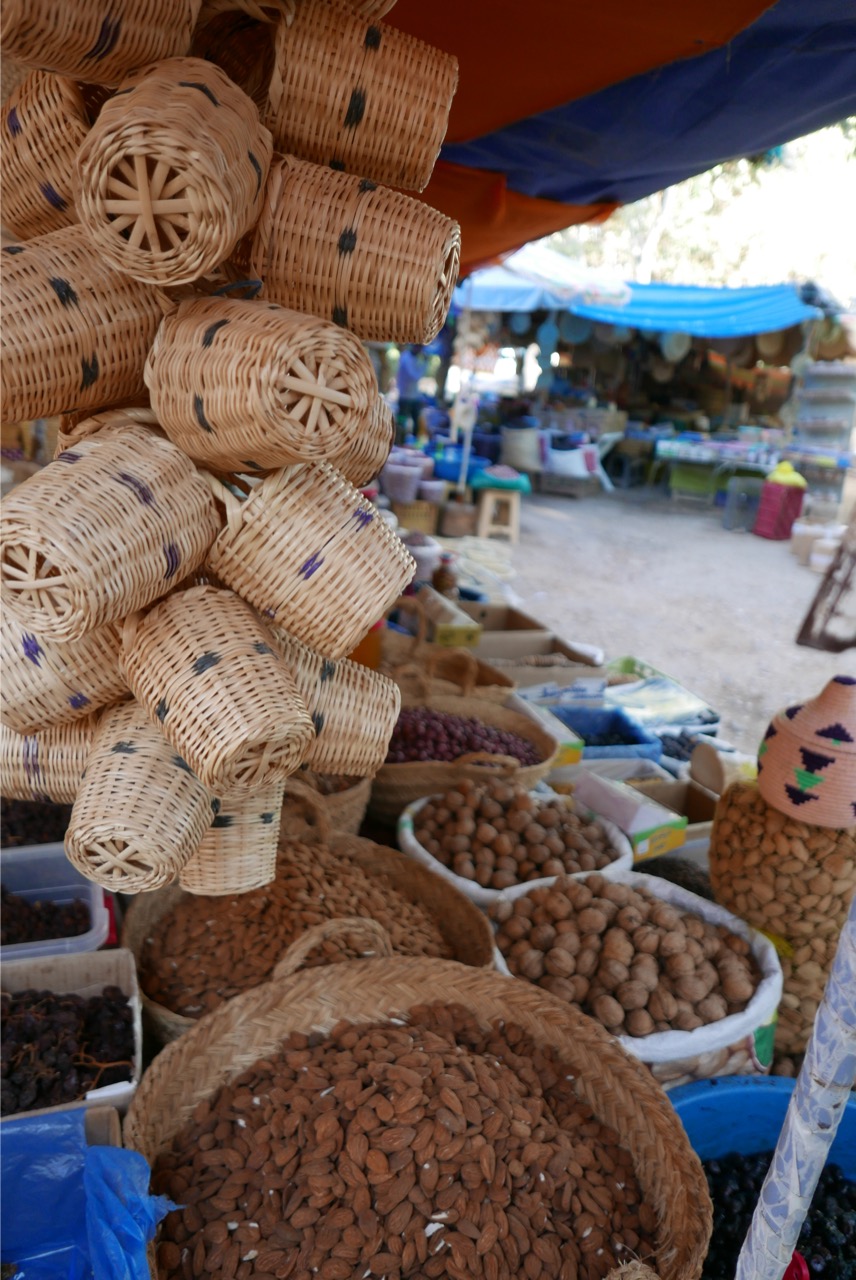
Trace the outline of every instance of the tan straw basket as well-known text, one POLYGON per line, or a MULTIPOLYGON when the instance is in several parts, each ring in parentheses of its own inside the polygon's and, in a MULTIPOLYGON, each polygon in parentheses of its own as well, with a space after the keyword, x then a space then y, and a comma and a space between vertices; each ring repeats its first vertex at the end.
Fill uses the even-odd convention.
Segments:
POLYGON ((112 624, 95 630, 78 640, 62 643, 38 637, 21 624, 8 609, 3 609, 0 621, 0 721, 18 733, 34 733, 52 726, 81 719, 98 709, 116 702, 126 694, 126 686, 119 670, 120 637, 112 624))
POLYGON ((309 753, 314 735, 313 725, 289 669, 272 648, 269 635, 250 607, 231 591, 203 585, 171 594, 145 614, 128 617, 123 632, 123 670, 133 694, 207 788, 217 796, 236 790, 251 791, 268 786, 298 769, 309 753))
POLYGON ((496 702, 505 703, 516 687, 510 678, 486 663, 481 663, 471 651, 464 649, 447 649, 431 645, 410 662, 392 670, 391 675, 401 689, 403 706, 422 705, 436 697, 458 696, 496 702))
POLYGON ((459 225, 420 201, 362 179, 287 157, 274 159, 263 207, 249 253, 249 273, 264 282, 262 297, 290 308, 315 314, 349 329, 365 341, 430 344, 443 326, 457 280, 460 255, 459 225))
POLYGON ((57 72, 91 84, 116 85, 133 69, 151 61, 184 53, 188 49, 201 0, 112 0, 108 7, 97 0, 64 0, 60 5, 54 0, 5 0, 2 13, 2 41, 4 53, 30 66, 48 67, 57 72))
POLYGON ((149 66, 127 78, 116 95, 105 104, 77 158, 77 209, 92 243, 115 269, 148 283, 178 284, 192 281, 220 264, 257 220, 272 152, 269 132, 260 125, 256 107, 219 68, 200 59, 175 58, 149 66))
POLYGON ((157 293, 112 270, 90 244, 84 231, 76 225, 18 245, 6 245, 0 253, 3 306, 2 349, 4 374, 0 407, 1 421, 12 422, 56 415, 77 407, 83 409, 124 402, 144 393, 143 371, 146 357, 163 314, 157 293))
POLYGON ((411 579, 416 565, 406 549, 369 502, 327 463, 291 466, 270 474, 242 500, 234 489, 211 478, 212 489, 225 509, 226 525, 211 548, 207 563, 211 573, 255 606, 264 618, 287 629, 311 648, 335 660, 348 655, 411 579))
POLYGON ((33 632, 48 639, 71 641, 160 597, 200 565, 218 529, 218 516, 207 485, 186 456, 167 440, 139 424, 109 427, 63 454, 17 488, 5 499, 0 517, 0 568, 5 604, 33 632))
POLYGON ((266 121, 274 136, 276 148, 310 161, 397 187, 422 191, 429 180, 445 134, 458 76, 457 59, 394 28, 374 25, 327 0, 300 0, 292 20, 280 20, 274 31, 274 66, 269 88, 269 109, 266 121))
POLYGON ((180 883, 183 889, 195 894, 214 896, 245 893, 269 884, 276 875, 277 846, 285 784, 283 779, 249 793, 236 791, 218 798, 219 808, 197 851, 180 873, 180 883))
POLYGON ((263 303, 212 298, 181 303, 175 314, 164 319, 147 362, 145 376, 158 420, 170 438, 195 460, 218 471, 235 472, 275 469, 290 463, 324 461, 344 448, 356 449, 370 423, 377 399, 377 383, 370 359, 358 339, 327 321, 263 303))
POLYGON ((420 798, 444 792, 464 778, 481 781, 492 772, 501 772, 517 785, 529 790, 552 770, 560 744, 533 718, 481 698, 433 697, 427 705, 433 710, 466 717, 475 717, 484 723, 516 734, 534 744, 542 759, 538 765, 521 765, 514 757, 493 755, 483 752, 469 753, 452 762, 412 762, 401 764, 384 764, 373 779, 369 814, 379 821, 393 825, 406 807, 420 798))
POLYGON ((305 761, 310 769, 325 773, 371 777, 383 763, 400 708, 400 693, 393 680, 349 659, 332 660, 322 657, 279 628, 271 628, 275 645, 296 682, 297 689, 310 714, 316 735, 305 761))
POLYGON ((47 729, 39 733, 24 735, 15 732, 4 725, 0 726, 0 794, 9 799, 67 804, 73 803, 78 792, 95 731, 96 719, 94 715, 89 718, 47 729))
POLYGON ((213 818, 212 802, 204 787, 134 701, 103 711, 74 804, 65 839, 66 854, 71 862, 84 876, 111 891, 131 894, 154 889, 170 883, 197 849, 213 818))
MULTIPOLYGON (((703 1170, 669 1101, 641 1064, 633 1060, 597 1023, 528 984, 447 961, 398 958, 345 962, 296 974, 281 973, 278 978, 225 1004, 159 1055, 143 1077, 124 1125, 124 1142, 153 1164, 192 1117, 197 1105, 258 1061, 275 1052, 289 1034, 329 1033, 344 1018, 357 1025, 405 1019, 425 1003, 463 1007, 485 1030, 497 1023, 513 1023, 540 1048, 556 1056, 579 1098, 589 1105, 597 1118, 617 1132, 632 1161, 643 1195, 655 1214, 656 1271, 661 1280, 698 1280, 710 1237, 712 1212, 703 1170)), ((609 1280, 617 1280, 622 1270, 615 1270, 609 1280)), ((642 1270, 624 1275, 649 1274, 642 1270)))
POLYGON ((327 774, 320 778, 309 770, 298 775, 301 782, 312 788, 333 832, 347 834, 357 835, 363 823, 368 806, 371 791, 371 778, 347 779, 349 785, 339 790, 327 790, 325 784, 327 774))
POLYGON ((379 474, 391 451, 394 442, 395 420, 391 408, 383 398, 378 396, 369 418, 362 426, 347 450, 330 457, 331 462, 357 489, 365 486, 379 474))
POLYGON ((38 70, 30 72, 3 106, 2 151, 3 179, 3 226, 23 241, 71 225, 76 221, 73 196, 74 159, 89 130, 89 121, 82 93, 74 80, 38 70))
POLYGON ((54 457, 54 461, 64 452, 109 426, 123 426, 135 421, 145 426, 154 426, 158 425, 150 407, 141 403, 124 406, 115 406, 103 409, 94 414, 89 410, 81 411, 60 415, 54 457))

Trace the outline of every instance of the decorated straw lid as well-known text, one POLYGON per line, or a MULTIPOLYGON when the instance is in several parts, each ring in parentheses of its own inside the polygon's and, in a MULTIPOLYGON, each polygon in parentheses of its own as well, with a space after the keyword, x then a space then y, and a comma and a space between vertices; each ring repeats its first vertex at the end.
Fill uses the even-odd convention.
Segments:
POLYGON ((818 697, 805 703, 791 706, 776 715, 768 728, 758 752, 759 790, 768 804, 784 813, 816 826, 847 828, 856 825, 856 678, 842 675, 831 679, 818 697))

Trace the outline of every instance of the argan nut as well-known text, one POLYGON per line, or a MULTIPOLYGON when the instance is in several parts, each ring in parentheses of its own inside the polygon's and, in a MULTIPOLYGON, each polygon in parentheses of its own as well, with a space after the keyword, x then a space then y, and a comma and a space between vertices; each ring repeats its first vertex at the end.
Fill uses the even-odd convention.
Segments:
POLYGON ((636 957, 628 972, 631 980, 641 983, 649 993, 653 992, 659 984, 659 970, 655 959, 644 954, 636 957))
POLYGON ((616 989, 615 996, 625 1010, 629 1011, 644 1008, 648 1002, 649 993, 641 983, 630 980, 623 983, 616 989))
POLYGON ((650 1035, 655 1029, 654 1021, 650 1014, 644 1009, 639 1008, 628 1012, 626 1019, 626 1030, 631 1036, 640 1037, 650 1035))
POLYGON ((675 983, 675 990, 678 997, 687 1001, 694 1006, 707 995, 708 991, 703 981, 693 975, 679 978, 675 983))
POLYGON ((696 1013, 706 1023, 716 1022, 727 1016, 727 1005, 725 999, 719 994, 709 994, 696 1005, 696 1013))
POLYGON ((624 1021, 625 1013, 624 1008, 616 999, 609 995, 601 995, 594 1002, 592 1006, 594 1015, 603 1025, 609 1029, 620 1027, 624 1021))

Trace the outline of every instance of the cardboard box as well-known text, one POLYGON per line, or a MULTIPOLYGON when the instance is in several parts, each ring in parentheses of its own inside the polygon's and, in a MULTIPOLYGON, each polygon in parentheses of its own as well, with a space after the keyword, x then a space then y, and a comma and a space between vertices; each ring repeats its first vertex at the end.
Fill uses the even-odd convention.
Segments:
MULTIPOLYGON (((482 626, 482 634, 476 649, 478 656, 488 660, 499 659, 507 661, 534 656, 545 656, 557 652, 579 665, 593 665, 602 659, 602 653, 594 648, 577 647, 555 635, 546 625, 513 606, 465 601, 460 601, 460 608, 482 626)), ((547 667, 532 668, 531 678, 527 678, 528 667, 523 669, 520 680, 515 674, 515 683, 539 683, 552 678, 547 667)))
POLYGON ((682 816, 686 821, 685 837, 687 841, 709 838, 717 803, 717 795, 691 780, 674 782, 639 780, 630 785, 650 799, 682 816))
POLYGON ((599 816, 610 820, 626 834, 632 845, 635 861, 642 861, 678 848, 685 842, 688 819, 641 789, 641 784, 632 785, 583 771, 575 782, 574 796, 599 816))
POLYGON ((422 586, 417 597, 423 607, 428 623, 428 637, 431 642, 441 647, 455 648, 460 647, 472 648, 478 645, 482 632, 482 627, 467 614, 458 603, 442 595, 430 586, 422 586))

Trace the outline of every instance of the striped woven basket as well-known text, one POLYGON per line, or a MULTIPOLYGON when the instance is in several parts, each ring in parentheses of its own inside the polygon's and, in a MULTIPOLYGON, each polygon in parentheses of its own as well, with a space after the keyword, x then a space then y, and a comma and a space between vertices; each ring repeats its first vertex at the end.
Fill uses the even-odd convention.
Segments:
POLYGON ((89 879, 114 892, 139 893, 169 884, 194 854, 213 818, 212 802, 206 789, 158 730, 151 725, 144 710, 132 701, 102 712, 87 760, 85 775, 77 792, 65 839, 66 854, 73 865, 89 879))
POLYGON ((301 697, 309 711, 316 735, 306 759, 307 767, 318 772, 370 778, 383 763, 400 708, 399 688, 392 679, 348 659, 334 661, 321 656, 279 628, 271 627, 274 643, 294 678, 301 697))
POLYGON ((3 106, 3 127, 0 131, 3 174, 3 226, 23 241, 71 225, 76 221, 73 196, 74 160, 89 131, 89 120, 83 96, 77 84, 72 79, 37 70, 29 73, 3 106))
POLYGON ((66 452, 9 494, 0 513, 0 570, 5 602, 24 626, 47 639, 70 642, 162 596, 201 564, 220 526, 209 488, 188 458, 169 441, 131 421, 125 426, 110 426, 66 452))
POLYGON ((145 68, 126 79, 117 94, 105 104, 77 157, 77 209, 92 243, 114 268, 146 283, 177 284, 189 282, 218 266, 257 220, 272 153, 270 134, 260 124, 256 107, 219 68, 198 58, 173 58, 145 68))
POLYGON ((395 420, 391 408, 382 397, 378 395, 368 421, 357 434, 347 450, 330 457, 331 464, 352 484, 357 488, 365 486, 379 474, 393 447, 395 430, 395 420))
POLYGON ((269 474, 246 497, 209 476, 213 490, 225 512, 226 525, 209 552, 207 566, 216 577, 248 600, 269 622, 288 624, 289 632, 317 651, 335 660, 348 655, 413 577, 414 561, 396 535, 377 516, 376 509, 327 463, 294 466, 269 474))
POLYGON ((6 423, 57 415, 73 408, 94 410, 109 404, 119 404, 144 395, 143 368, 163 314, 159 294, 112 270, 93 249, 84 231, 76 225, 20 244, 6 245, 0 252, 0 285, 2 289, 4 318, 2 338, 3 370, 0 417, 6 423))
POLYGON ((48 67, 61 74, 89 83, 116 85, 133 69, 155 60, 182 54, 188 49, 200 6, 200 0, 113 0, 107 6, 100 0, 64 0, 60 5, 54 0, 4 0, 2 16, 2 42, 5 54, 28 66, 48 67))
POLYGON ((267 787, 298 769, 310 751, 315 731, 288 667, 271 647, 269 634, 248 605, 231 591, 202 586, 172 594, 143 615, 135 614, 126 619, 123 631, 123 668, 126 679, 138 701, 201 780, 216 796, 267 787))
POLYGON ((61 643, 34 635, 7 608, 0 616, 0 719, 4 725, 21 734, 34 733, 52 726, 82 719, 99 709, 120 700, 128 691, 119 670, 120 638, 117 628, 109 624, 93 631, 78 640, 61 643))
POLYGON ((96 716, 90 716, 85 719, 51 728, 32 734, 18 734, 4 724, 0 728, 0 794, 9 799, 67 804, 73 803, 78 792, 95 732, 96 716))
POLYGON ((245 893, 269 884, 275 878, 278 839, 285 784, 282 779, 251 792, 235 791, 217 798, 219 808, 197 851, 179 874, 181 887, 191 893, 209 896, 220 896, 245 893))
POLYGON ((261 213, 249 251, 249 273, 264 282, 262 297, 293 309, 318 315, 352 331, 365 341, 430 344, 443 326, 457 281, 460 253, 459 225, 418 200, 363 179, 287 157, 274 159, 261 213))
POLYGON ((323 461, 339 451, 359 452, 364 434, 374 443, 371 433, 378 396, 376 377, 366 350, 356 337, 326 321, 264 303, 215 299, 182 302, 174 314, 164 319, 146 364, 145 377, 160 424, 172 440, 197 461, 222 472, 273 470, 293 462, 323 461))

